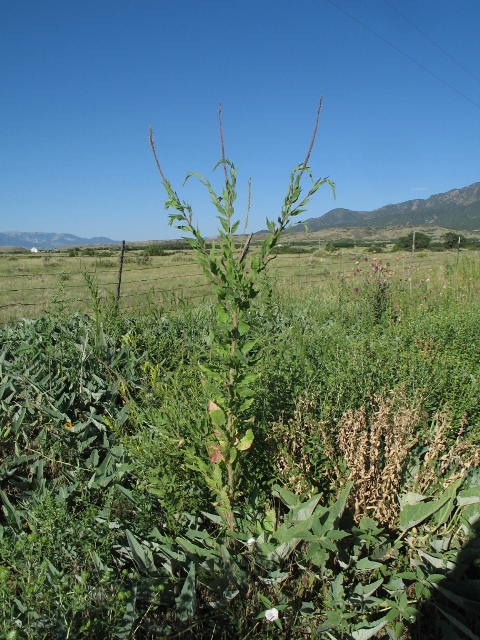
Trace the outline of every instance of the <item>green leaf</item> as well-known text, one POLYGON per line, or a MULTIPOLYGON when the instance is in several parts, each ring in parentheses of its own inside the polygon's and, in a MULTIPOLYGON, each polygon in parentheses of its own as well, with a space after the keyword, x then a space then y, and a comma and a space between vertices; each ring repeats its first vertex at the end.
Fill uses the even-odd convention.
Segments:
POLYGON ((18 533, 22 531, 22 526, 19 514, 18 512, 9 500, 7 496, 4 492, 0 490, 0 497, 3 503, 3 510, 7 519, 8 524, 18 533))
POLYGON ((181 621, 191 620, 195 617, 196 611, 195 575, 195 565, 192 561, 189 566, 189 571, 179 596, 175 598, 177 614, 181 621))
POLYGON ((247 431, 241 439, 236 448, 239 451, 243 451, 248 450, 251 446, 253 442, 254 439, 254 435, 252 429, 248 429, 247 431))
POLYGON ((323 530, 327 531, 334 528, 340 519, 343 514, 350 492, 353 486, 353 482, 351 481, 346 484, 344 489, 341 494, 337 500, 328 510, 328 515, 326 519, 323 524, 323 530))
POLYGON ((272 488, 272 495, 279 498, 287 507, 292 507, 297 506, 300 502, 300 498, 295 494, 286 489, 285 489, 275 483, 272 488))
POLYGON ((135 536, 127 528, 126 532, 127 540, 134 559, 140 569, 148 573, 155 570, 155 566, 150 549, 144 548, 142 546, 137 540, 135 536))
POLYGON ((358 594, 366 598, 370 597, 383 583, 383 577, 375 582, 365 585, 358 583, 354 589, 354 593, 358 594))
POLYGON ((231 600, 232 600, 240 593, 238 589, 233 591, 227 590, 223 591, 222 597, 220 600, 213 602, 209 602, 209 606, 216 610, 223 609, 228 605, 231 600))
POLYGON ((250 329, 250 325, 245 322, 242 320, 240 320, 238 324, 238 331, 240 336, 244 336, 250 329))
POLYGON ((480 503, 480 485, 478 485, 467 489, 463 490, 458 494, 457 499, 457 505, 462 506, 472 504, 480 503))
POLYGON ((428 496, 420 494, 413 492, 408 492, 400 496, 399 502, 402 509, 406 505, 414 505, 420 502, 427 500, 428 496))
POLYGON ((377 635, 380 630, 384 628, 393 617, 390 613, 385 616, 381 619, 371 623, 372 626, 361 628, 351 632, 352 637, 356 640, 368 640, 373 637, 377 635))
POLYGON ((276 540, 282 543, 288 543, 293 540, 302 539, 306 539, 311 528, 312 524, 312 516, 292 525, 289 521, 285 523, 275 532, 274 536, 276 540))
POLYGON ((289 519, 299 522, 310 518, 319 502, 322 496, 321 494, 317 494, 311 498, 307 501, 298 505, 293 509, 289 515, 289 519))
POLYGON ((443 495, 448 498, 446 504, 437 511, 435 515, 435 523, 439 526, 445 523, 448 519, 454 506, 454 503, 457 491, 463 482, 463 478, 459 478, 446 489, 443 495))
POLYGON ((363 558, 357 562, 355 566, 356 570, 361 571, 367 571, 380 568, 382 566, 383 566, 381 562, 372 561, 368 558, 363 558))
POLYGON ((421 549, 418 549, 418 553, 421 558, 437 569, 443 569, 454 570, 457 566, 452 562, 448 561, 444 555, 433 555, 426 552, 421 549))
POLYGON ((399 526, 401 530, 407 530, 422 522, 431 516, 447 503, 449 499, 448 495, 443 494, 439 499, 428 502, 423 502, 412 505, 406 504, 402 509, 400 513, 399 526))
POLYGON ((461 517, 464 522, 471 526, 477 522, 480 518, 480 504, 467 504, 462 511, 461 517))
POLYGON ((209 406, 208 406, 210 417, 214 425, 219 427, 223 427, 226 423, 226 416, 223 410, 213 401, 209 401, 209 406))

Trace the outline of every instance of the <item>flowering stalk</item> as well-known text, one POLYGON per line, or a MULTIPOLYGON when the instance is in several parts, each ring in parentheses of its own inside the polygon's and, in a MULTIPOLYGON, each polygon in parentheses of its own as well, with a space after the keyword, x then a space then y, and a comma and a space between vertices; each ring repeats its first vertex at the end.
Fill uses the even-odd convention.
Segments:
POLYGON ((219 124, 222 157, 213 170, 222 165, 224 173, 224 185, 220 195, 215 192, 209 180, 200 174, 192 172, 187 175, 185 182, 192 177, 197 178, 208 191, 220 224, 218 245, 213 241, 210 252, 199 230, 193 223, 193 212, 190 205, 180 199, 163 173, 155 149, 152 129, 150 128, 150 144, 163 185, 167 194, 166 207, 173 210, 169 215, 169 223, 185 233, 200 265, 216 296, 216 321, 211 336, 213 358, 208 364, 202 363, 201 367, 209 397, 208 411, 211 424, 211 434, 206 446, 209 462, 192 454, 188 465, 202 474, 208 486, 217 495, 216 506, 230 531, 234 531, 234 504, 238 494, 238 486, 242 470, 242 456, 252 445, 254 438, 253 426, 247 415, 254 398, 253 385, 258 375, 251 370, 255 360, 254 350, 257 341, 251 337, 251 328, 248 322, 248 313, 260 290, 260 278, 272 256, 272 251, 293 218, 299 215, 320 186, 326 183, 334 190, 334 184, 328 179, 313 181, 308 163, 315 139, 321 107, 320 101, 313 135, 305 161, 293 170, 282 210, 276 222, 267 220, 267 226, 270 233, 256 252, 248 251, 248 241, 239 257, 235 243, 235 237, 240 221, 234 221, 234 204, 237 196, 236 187, 237 169, 225 156, 220 104, 219 111, 219 124), (310 176, 313 185, 302 200, 301 178, 305 173, 310 176))

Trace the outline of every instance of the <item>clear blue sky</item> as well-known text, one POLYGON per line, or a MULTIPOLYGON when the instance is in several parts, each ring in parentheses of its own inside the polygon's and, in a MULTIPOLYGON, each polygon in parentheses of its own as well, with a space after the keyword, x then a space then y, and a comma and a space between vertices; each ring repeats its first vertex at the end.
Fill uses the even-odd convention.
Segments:
POLYGON ((245 217, 248 177, 252 178, 251 230, 265 229, 265 216, 275 217, 281 206, 292 166, 303 161, 310 140, 319 95, 325 97, 317 140, 310 164, 315 177, 330 177, 337 185, 336 202, 327 187, 317 194, 304 218, 320 216, 335 207, 365 210, 466 186, 480 180, 480 9, 479 0, 388 0, 391 4, 456 60, 451 59, 383 0, 335 0, 336 4, 367 26, 362 26, 327 0, 202 0, 0 0, 0 230, 67 232, 84 237, 102 236, 130 240, 165 239, 181 235, 168 225, 162 188, 148 143, 148 124, 152 125, 163 170, 181 196, 192 203, 203 235, 213 235, 217 226, 206 195, 193 183, 180 187, 188 170, 210 174, 220 155, 216 108, 222 101, 226 154, 239 169, 238 217, 245 217))

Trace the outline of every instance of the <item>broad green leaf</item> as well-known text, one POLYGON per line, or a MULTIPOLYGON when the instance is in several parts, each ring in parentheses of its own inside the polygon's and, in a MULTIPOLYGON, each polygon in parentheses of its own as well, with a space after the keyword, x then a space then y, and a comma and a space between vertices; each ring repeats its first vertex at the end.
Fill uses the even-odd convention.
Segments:
POLYGON ((240 336, 244 336, 250 329, 250 325, 245 322, 246 321, 240 320, 238 324, 238 331, 240 336))
POLYGON ((282 572, 278 570, 269 573, 268 577, 259 576, 260 581, 268 585, 275 585, 280 584, 290 577, 290 573, 286 572, 282 572))
POLYGON ((242 354, 246 355, 257 345, 258 341, 258 339, 251 339, 253 340, 249 340, 242 346, 241 351, 242 354))
POLYGON ((344 489, 337 500, 328 510, 328 514, 324 523, 324 530, 329 530, 334 528, 340 519, 343 514, 350 492, 353 486, 353 482, 351 481, 346 484, 344 489))
POLYGON ((182 537, 177 537, 176 542, 188 553, 194 556, 198 556, 200 558, 214 558, 218 556, 218 554, 213 552, 212 550, 205 547, 193 544, 192 542, 182 537))
POLYGON ((361 571, 367 571, 380 568, 380 567, 384 565, 380 562, 372 561, 368 558, 363 558, 357 562, 355 566, 356 570, 361 571))
POLYGON ((428 553, 418 548, 418 553, 421 558, 437 569, 447 569, 451 571, 455 569, 456 565, 452 562, 448 561, 445 556, 438 557, 428 553))
POLYGON ((412 505, 407 504, 401 509, 399 523, 400 529, 407 530, 422 522, 431 516, 447 503, 449 499, 448 495, 443 494, 440 498, 427 502, 423 502, 412 505))
POLYGON ((370 597, 383 583, 383 578, 367 585, 364 585, 360 583, 355 586, 354 592, 366 598, 370 597))
POLYGON ((286 543, 296 539, 305 539, 311 528, 313 516, 310 517, 297 523, 292 525, 292 522, 285 522, 274 534, 275 539, 282 543, 286 543))
POLYGON ((221 599, 215 602, 209 602, 209 606, 216 610, 220 609, 224 609, 229 603, 233 599, 240 593, 239 590, 225 590, 222 595, 221 599))
POLYGON ((254 440, 254 435, 252 430, 248 429, 236 447, 237 451, 243 451, 248 450, 251 446, 254 440))
POLYGON ((428 499, 428 496, 421 494, 413 492, 408 492, 400 496, 399 501, 402 508, 406 505, 414 505, 418 503, 428 499))
POLYGON ((295 539, 290 539, 274 549, 274 551, 268 555, 269 559, 286 559, 296 547, 300 541, 297 537, 297 539, 293 538, 295 539))
POLYGON ((209 413, 212 421, 216 426, 221 427, 226 424, 226 417, 224 412, 214 401, 209 401, 208 406, 209 413))
POLYGON ((311 498, 307 501, 295 507, 288 516, 288 519, 295 521, 302 521, 310 518, 322 496, 318 494, 311 498))
MULTIPOLYGON (((461 485, 463 481, 463 478, 459 478, 446 489, 443 496, 447 496, 448 499, 445 505, 438 510, 435 515, 435 521, 438 526, 445 523, 450 515, 453 508, 456 495, 458 489, 461 485)), ((480 499, 480 492, 479 494, 479 501, 480 499)))
POLYGON ((461 506, 480 503, 480 485, 478 485, 467 489, 460 491, 457 497, 457 505, 461 506))
POLYGON ((470 526, 474 524, 480 520, 480 504, 476 503, 472 504, 469 504, 463 508, 461 515, 462 519, 467 522, 470 526))
POLYGON ((181 621, 191 620, 195 617, 196 611, 195 575, 195 566, 194 562, 190 562, 189 571, 179 596, 175 598, 177 614, 181 621))
POLYGON ((300 502, 300 498, 295 494, 286 489, 283 488, 276 484, 274 484, 272 488, 272 495, 279 498, 286 506, 291 508, 297 506, 300 502))
POLYGON ((352 637, 356 640, 368 640, 373 637, 377 636, 378 632, 386 626, 390 620, 389 616, 385 616, 384 618, 376 622, 375 626, 368 628, 357 629, 351 633, 352 637))

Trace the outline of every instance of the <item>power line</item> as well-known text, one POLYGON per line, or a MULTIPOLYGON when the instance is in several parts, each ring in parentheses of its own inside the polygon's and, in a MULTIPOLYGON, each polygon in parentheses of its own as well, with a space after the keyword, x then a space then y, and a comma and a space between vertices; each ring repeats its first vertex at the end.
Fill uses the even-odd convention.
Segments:
POLYGON ((422 30, 406 16, 402 13, 391 3, 387 0, 383 1, 389 6, 405 20, 413 27, 433 44, 459 66, 468 73, 471 77, 480 82, 480 79, 476 76, 467 68, 461 63, 457 60, 451 55, 427 34, 422 30))
POLYGON ((476 102, 461 92, 450 84, 445 80, 430 70, 408 54, 375 31, 337 4, 332 0, 325 0, 328 2, 357 23, 401 54, 415 64, 455 92, 478 108, 480 108, 480 103, 476 102))

